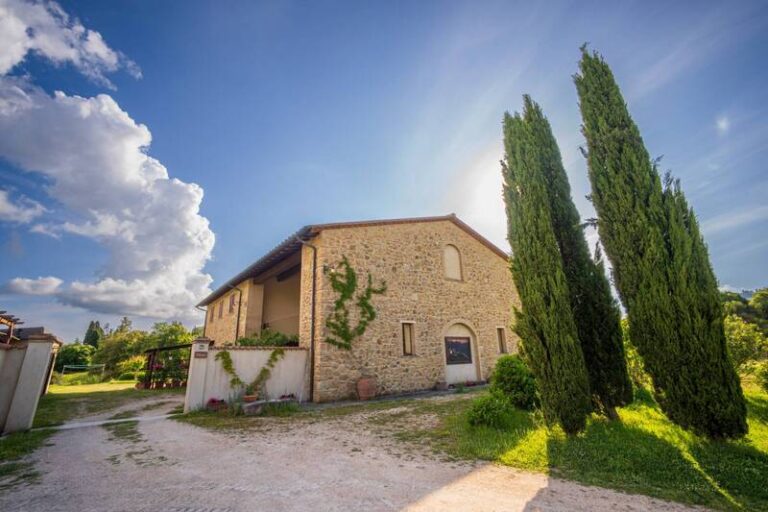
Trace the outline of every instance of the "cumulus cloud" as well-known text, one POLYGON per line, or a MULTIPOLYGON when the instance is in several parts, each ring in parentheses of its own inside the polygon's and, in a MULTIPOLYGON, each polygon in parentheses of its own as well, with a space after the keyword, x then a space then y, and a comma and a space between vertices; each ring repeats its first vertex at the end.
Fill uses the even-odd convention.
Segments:
POLYGON ((0 75, 5 75, 25 59, 28 53, 36 53, 57 64, 70 63, 87 76, 99 83, 112 88, 112 84, 105 75, 122 67, 135 77, 141 77, 141 72, 137 65, 121 53, 110 48, 104 41, 100 33, 86 28, 77 20, 70 18, 57 3, 19 0, 0 0, 0 75))
POLYGON ((0 189, 0 221, 15 222, 15 223, 26 224, 43 214, 46 210, 41 204, 23 196, 19 196, 16 202, 12 201, 7 190, 0 189))
POLYGON ((7 292, 29 295, 50 295, 58 291, 63 281, 61 279, 51 276, 46 277, 40 277, 36 279, 20 278, 12 279, 5 287, 7 292))
POLYGON ((58 235, 68 233, 95 239, 109 250, 109 258, 100 280, 94 283, 75 282, 54 291, 63 302, 101 312, 128 313, 160 317, 188 315, 192 304, 207 293, 211 277, 201 272, 213 249, 214 237, 207 220, 198 213, 204 191, 198 186, 170 178, 166 168, 146 152, 152 137, 146 126, 137 123, 108 95, 85 98, 57 92, 52 96, 22 80, 5 78, 0 83, 0 104, 11 105, 0 116, 0 155, 24 169, 45 175, 50 179, 49 194, 65 207, 72 220, 38 224, 34 231, 58 235))
POLYGON ((30 231, 60 238, 78 236, 95 240, 107 250, 108 258, 95 281, 75 281, 67 283, 56 277, 29 279, 19 277, 6 284, 5 289, 13 293, 52 296, 64 303, 96 312, 187 319, 198 316, 192 306, 210 291, 211 276, 202 271, 215 243, 208 221, 198 213, 204 192, 198 185, 171 178, 162 163, 147 154, 152 138, 148 127, 133 120, 109 94, 85 98, 56 91, 52 96, 32 83, 30 78, 6 75, 31 50, 57 63, 70 62, 89 77, 105 82, 104 74, 126 64, 126 59, 108 47, 99 34, 72 20, 54 3, 24 3, 13 0, 0 0, 0 156, 24 171, 45 176, 47 194, 55 201, 56 215, 43 216, 44 206, 22 198, 11 204, 7 195, 0 196, 0 221, 3 215, 25 222, 41 217, 30 231))

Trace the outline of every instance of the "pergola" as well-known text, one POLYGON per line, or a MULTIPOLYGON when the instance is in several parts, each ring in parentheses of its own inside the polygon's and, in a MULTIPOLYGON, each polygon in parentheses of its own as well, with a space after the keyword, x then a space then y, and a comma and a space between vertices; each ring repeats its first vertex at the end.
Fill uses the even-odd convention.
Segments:
POLYGON ((13 341, 14 337, 13 335, 14 329, 17 325, 22 325, 24 322, 21 321, 16 317, 10 314, 3 310, 4 311, 0 311, 0 325, 7 326, 7 331, 8 332, 4 333, 0 333, 0 343, 10 344, 13 341), (1 335, 5 334, 5 336, 1 335))

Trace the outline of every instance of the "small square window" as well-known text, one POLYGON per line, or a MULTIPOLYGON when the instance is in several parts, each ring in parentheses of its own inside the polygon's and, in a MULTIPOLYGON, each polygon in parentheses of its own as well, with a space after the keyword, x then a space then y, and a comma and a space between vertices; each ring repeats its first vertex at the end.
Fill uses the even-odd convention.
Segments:
POLYGON ((402 328, 402 333, 403 355, 414 355, 414 323, 410 322, 404 322, 401 324, 402 328))
POLYGON ((499 353, 504 354, 508 352, 507 348, 505 328, 503 327, 497 327, 497 338, 499 350, 499 353))

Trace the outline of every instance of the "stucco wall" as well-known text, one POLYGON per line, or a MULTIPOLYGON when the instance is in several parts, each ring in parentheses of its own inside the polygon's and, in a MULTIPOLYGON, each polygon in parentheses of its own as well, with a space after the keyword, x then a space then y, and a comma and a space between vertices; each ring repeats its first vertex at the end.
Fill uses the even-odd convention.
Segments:
POLYGON ((273 330, 288 334, 299 334, 300 288, 300 273, 297 272, 280 281, 277 276, 264 281, 264 301, 262 322, 273 330))
MULTIPOLYGON (((512 303, 518 300, 506 260, 450 221, 412 223, 327 229, 311 241, 318 249, 316 340, 315 400, 324 401, 354 396, 356 380, 363 374, 376 377, 380 395, 430 388, 446 380, 444 337, 453 323, 463 323, 473 332, 478 349, 479 380, 487 379, 499 355, 496 328, 505 327, 509 353, 517 351, 517 338, 510 328, 512 303), (351 352, 338 349, 324 342, 326 331, 323 320, 331 313, 336 296, 322 270, 323 265, 335 265, 343 255, 347 256, 363 284, 369 271, 377 281, 384 278, 388 286, 387 294, 373 298, 378 316, 351 352), (463 280, 458 281, 445 278, 443 250, 448 243, 460 250, 463 280), (415 355, 402 355, 401 321, 415 322, 415 355)), ((303 252, 302 293, 307 305, 311 294, 311 251, 305 247, 303 252)), ((309 338, 309 306, 302 310, 301 335, 303 345, 309 338)))
MULTIPOLYGON (((209 399, 213 398, 230 401, 233 397, 236 391, 232 389, 229 383, 231 376, 224 371, 221 361, 216 361, 216 354, 222 350, 218 347, 209 348, 207 340, 196 340, 193 344, 193 355, 191 359, 185 403, 185 411, 195 410, 205 406, 209 399), (195 357, 194 353, 208 353, 205 358, 195 357)), ((300 401, 306 400, 308 384, 307 350, 299 348, 285 348, 285 355, 275 365, 265 385, 267 396, 262 398, 273 399, 292 394, 300 401)), ((272 353, 272 348, 236 347, 228 348, 236 374, 245 382, 253 381, 272 353)))

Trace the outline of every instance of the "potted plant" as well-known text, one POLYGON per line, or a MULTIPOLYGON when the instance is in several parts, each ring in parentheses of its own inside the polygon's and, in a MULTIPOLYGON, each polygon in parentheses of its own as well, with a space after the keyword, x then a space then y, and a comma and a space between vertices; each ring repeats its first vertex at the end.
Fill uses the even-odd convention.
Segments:
POLYGON ((243 402, 247 403, 256 402, 259 398, 259 392, 255 389, 255 385, 253 383, 246 386, 244 394, 242 398, 243 402))
POLYGON ((359 378, 356 384, 357 392, 359 400, 368 400, 376 396, 377 388, 377 383, 375 377, 364 376, 359 378))

